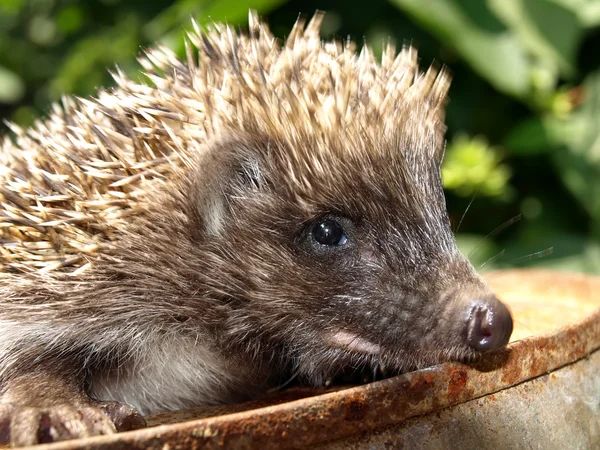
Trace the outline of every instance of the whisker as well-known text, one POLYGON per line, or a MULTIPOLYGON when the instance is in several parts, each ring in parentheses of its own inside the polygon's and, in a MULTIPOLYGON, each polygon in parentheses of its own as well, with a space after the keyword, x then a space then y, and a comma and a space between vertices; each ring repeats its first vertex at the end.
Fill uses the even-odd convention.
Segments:
POLYGON ((299 374, 301 370, 302 369, 298 368, 287 381, 269 390, 269 392, 275 392, 279 391, 283 389, 291 383, 299 374))
POLYGON ((479 266, 478 270, 480 270, 486 265, 489 263, 499 259, 503 257, 505 253, 505 249, 504 249, 498 253, 490 258, 482 264, 479 266))
POLYGON ((500 225, 487 235, 480 240, 468 254, 469 259, 479 248, 483 242, 489 238, 494 236, 511 225, 517 222, 522 219, 522 214, 518 214, 500 225))
POLYGON ((542 258, 550 255, 553 254, 553 247, 550 247, 544 250, 532 253, 531 254, 508 261, 507 264, 512 263, 516 263, 525 261, 529 261, 542 258))
POLYGON ((470 201, 461 217, 461 218, 455 230, 453 231, 457 234, 459 230, 461 225, 475 198, 477 194, 477 192, 476 191, 473 195, 472 199, 470 201))
POLYGON ((519 320, 518 317, 513 317, 513 321, 515 325, 519 325, 522 328, 529 332, 531 336, 535 335, 534 331, 529 324, 525 321, 519 320))

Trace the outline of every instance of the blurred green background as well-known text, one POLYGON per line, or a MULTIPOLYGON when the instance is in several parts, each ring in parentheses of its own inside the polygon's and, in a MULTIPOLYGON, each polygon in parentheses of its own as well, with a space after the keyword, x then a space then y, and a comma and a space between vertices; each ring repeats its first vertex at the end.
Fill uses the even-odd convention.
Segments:
POLYGON ((443 170, 450 215, 461 247, 481 269, 517 266, 548 266, 559 269, 600 273, 600 0, 376 0, 364 1, 263 0, 0 0, 0 117, 27 126, 63 94, 91 95, 97 87, 112 84, 107 70, 117 65, 133 77, 139 68, 135 59, 141 48, 158 41, 182 52, 184 27, 189 27, 191 16, 203 24, 210 19, 245 26, 248 7, 258 10, 269 22, 274 33, 283 39, 300 12, 308 16, 318 9, 328 11, 322 36, 366 40, 378 53, 389 35, 399 44, 410 42, 418 47, 424 68, 434 59, 448 66, 454 75, 448 114, 448 143, 443 170))

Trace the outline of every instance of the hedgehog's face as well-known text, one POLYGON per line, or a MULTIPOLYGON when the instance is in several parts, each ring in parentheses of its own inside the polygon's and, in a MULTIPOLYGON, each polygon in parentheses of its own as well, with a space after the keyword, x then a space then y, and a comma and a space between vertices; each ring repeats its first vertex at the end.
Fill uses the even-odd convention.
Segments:
MULTIPOLYGON (((353 152, 322 148, 322 143, 303 138, 304 148, 289 149, 289 143, 256 139, 221 143, 219 162, 203 161, 200 174, 215 173, 209 166, 227 168, 218 175, 218 183, 207 189, 210 178, 203 180, 202 195, 195 200, 199 212, 194 223, 203 230, 202 243, 218 254, 215 278, 227 279, 226 294, 221 294, 231 307, 227 320, 231 341, 244 340, 244 346, 284 355, 293 369, 316 382, 347 366, 382 366, 393 370, 430 364, 449 359, 462 359, 505 345, 512 329, 511 316, 456 248, 447 217, 437 161, 407 161, 397 148, 368 153, 365 142, 344 141, 344 145, 357 145, 353 152)), ((377 145, 404 145, 396 141, 377 145)))

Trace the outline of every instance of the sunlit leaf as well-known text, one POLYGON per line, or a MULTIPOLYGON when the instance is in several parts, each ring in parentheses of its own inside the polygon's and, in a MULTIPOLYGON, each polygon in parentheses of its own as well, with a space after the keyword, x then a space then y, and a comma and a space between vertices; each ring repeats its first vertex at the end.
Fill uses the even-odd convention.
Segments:
POLYGON ((470 138, 464 135, 459 135, 447 147, 442 168, 443 181, 446 189, 454 191, 461 196, 471 196, 476 193, 485 196, 501 196, 506 192, 510 171, 506 165, 500 163, 501 159, 497 150, 489 146, 485 139, 478 137, 470 138))
POLYGON ((584 30, 579 18, 575 12, 557 2, 550 0, 490 0, 490 4, 494 10, 513 31, 523 45, 536 59, 554 62, 561 70, 563 75, 572 76, 575 72, 577 52, 584 30))
POLYGON ((494 16, 483 1, 463 2, 448 0, 390 0, 413 17, 446 44, 451 46, 481 75, 498 89, 511 95, 523 97, 528 93, 530 64, 527 54, 515 35, 494 16))
POLYGON ((67 34, 71 34, 75 32, 79 31, 83 24, 84 19, 83 14, 82 7, 71 6, 63 9, 58 13, 57 18, 57 24, 58 28, 62 33, 67 34))
POLYGON ((1 66, 0 67, 0 103, 16 103, 22 98, 25 92, 25 87, 20 77, 13 72, 1 66))
POLYGON ((577 131, 562 135, 566 146, 566 151, 553 152, 552 156, 558 171, 565 184, 594 218, 600 222, 600 72, 596 72, 587 79, 584 85, 584 89, 586 101, 582 105, 580 109, 574 112, 567 124, 577 131))
POLYGON ((180 0, 162 12, 143 28, 145 33, 150 40, 158 40, 173 32, 179 32, 182 26, 187 24, 192 18, 202 25, 212 21, 220 21, 232 24, 244 22, 248 14, 248 9, 255 9, 264 14, 285 2, 285 0, 254 0, 250 1, 228 0, 211 1, 207 0, 180 0))
POLYGON ((528 156, 546 153, 555 152, 587 132, 586 127, 589 125, 578 115, 565 119, 549 116, 535 116, 521 122, 506 136, 504 143, 504 147, 512 153, 524 156, 528 156))
POLYGON ((554 0, 554 3, 562 5, 564 7, 569 9, 578 16, 581 24, 586 27, 594 27, 600 25, 600 0, 554 0))

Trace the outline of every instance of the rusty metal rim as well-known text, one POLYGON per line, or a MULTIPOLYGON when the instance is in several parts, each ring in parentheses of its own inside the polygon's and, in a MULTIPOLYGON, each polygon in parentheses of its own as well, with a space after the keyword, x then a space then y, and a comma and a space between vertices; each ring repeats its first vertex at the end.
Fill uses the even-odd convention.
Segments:
MULTIPOLYGON (((115 449, 212 448, 299 448, 326 442, 397 423, 411 417, 435 411, 502 390, 552 371, 586 357, 600 347, 600 309, 579 323, 562 328, 554 333, 525 339, 513 343, 503 350, 489 355, 477 364, 448 363, 361 386, 286 403, 233 414, 207 418, 173 425, 166 425, 125 433, 33 447, 39 450, 115 449)), ((596 282, 598 278, 588 277, 596 282)))

